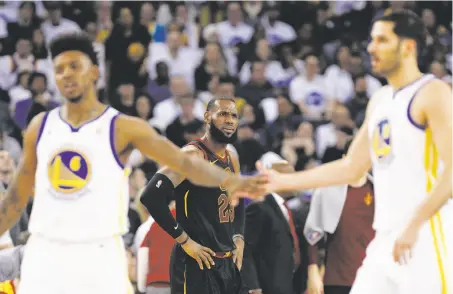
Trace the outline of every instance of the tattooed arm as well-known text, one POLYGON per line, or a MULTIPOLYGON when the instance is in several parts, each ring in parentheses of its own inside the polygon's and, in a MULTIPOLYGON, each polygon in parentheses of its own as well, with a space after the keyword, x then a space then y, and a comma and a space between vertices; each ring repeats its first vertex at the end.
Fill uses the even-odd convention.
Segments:
POLYGON ((24 210, 33 191, 35 176, 35 171, 37 162, 36 153, 36 144, 37 138, 44 114, 45 113, 40 113, 31 121, 24 135, 24 142, 22 158, 11 182, 4 198, 0 200, 0 235, 2 235, 18 221, 24 210))

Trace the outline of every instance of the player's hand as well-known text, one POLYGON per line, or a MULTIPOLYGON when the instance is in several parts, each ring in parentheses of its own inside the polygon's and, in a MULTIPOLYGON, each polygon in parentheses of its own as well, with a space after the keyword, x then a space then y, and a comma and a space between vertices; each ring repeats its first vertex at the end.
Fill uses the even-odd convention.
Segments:
POLYGON ((238 199, 246 197, 250 198, 255 199, 259 198, 265 195, 266 191, 267 184, 269 183, 267 175, 263 174, 259 174, 254 176, 235 176, 231 177, 226 181, 225 186, 228 191, 232 205, 236 205, 238 199))
POLYGON ((395 242, 393 250, 393 255, 394 261, 400 264, 407 264, 409 260, 412 256, 412 249, 416 242, 418 237, 419 227, 414 225, 409 225, 397 239, 395 242))
POLYGON ((323 278, 317 266, 316 267, 316 268, 309 269, 308 279, 307 284, 307 294, 323 294, 324 292, 323 278))
POLYGON ((215 264, 213 259, 212 256, 215 256, 215 252, 209 248, 203 246, 197 243, 191 239, 189 237, 189 239, 185 244, 181 246, 186 253, 191 257, 195 259, 199 265, 200 269, 202 270, 204 269, 203 264, 204 263, 209 270, 212 267, 210 266, 215 264))
POLYGON ((237 236, 234 240, 235 248, 233 251, 233 262, 235 263, 239 270, 240 271, 242 267, 243 257, 244 245, 244 241, 242 238, 238 237, 237 236))
POLYGON ((266 185, 265 186, 266 191, 265 194, 268 194, 272 192, 276 192, 281 190, 283 188, 284 184, 283 180, 281 179, 281 175, 280 173, 276 171, 271 169, 267 169, 262 165, 261 161, 257 161, 256 164, 256 168, 259 172, 260 174, 268 176, 267 177, 268 181, 266 185))

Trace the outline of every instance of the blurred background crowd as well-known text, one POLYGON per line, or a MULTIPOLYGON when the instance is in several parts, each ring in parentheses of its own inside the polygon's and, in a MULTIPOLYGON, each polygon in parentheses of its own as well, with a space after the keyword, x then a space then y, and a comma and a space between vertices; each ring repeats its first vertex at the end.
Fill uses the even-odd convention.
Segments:
MULTIPOLYGON (((366 49, 372 18, 399 8, 409 8, 420 15, 428 30, 427 45, 419 55, 421 69, 451 84, 452 3, 433 1, 285 1, 247 1, 243 2, 221 1, 90 2, 86 1, 35 2, 0 1, 0 150, 8 151, 0 157, 0 184, 7 186, 15 166, 21 157, 22 131, 36 114, 56 107, 62 103, 53 78, 53 69, 47 48, 50 41, 59 34, 84 30, 91 38, 98 54, 101 76, 98 82, 99 99, 124 113, 144 119, 180 147, 203 134, 203 116, 207 102, 214 96, 230 96, 235 98, 240 116, 237 141, 234 145, 240 159, 242 174, 253 173, 256 160, 269 151, 279 154, 299 171, 342 157, 346 143, 362 123, 368 98, 386 82, 370 73, 370 62, 366 49)), ((130 249, 131 275, 134 279, 135 255, 146 232, 148 215, 138 204, 138 194, 159 167, 135 151, 129 162, 133 169, 130 180, 130 232, 125 238, 130 249)), ((16 245, 24 241, 31 204, 20 223, 10 231, 10 242, 16 245)), ((302 205, 310 201, 310 192, 303 192, 300 197, 302 205)))

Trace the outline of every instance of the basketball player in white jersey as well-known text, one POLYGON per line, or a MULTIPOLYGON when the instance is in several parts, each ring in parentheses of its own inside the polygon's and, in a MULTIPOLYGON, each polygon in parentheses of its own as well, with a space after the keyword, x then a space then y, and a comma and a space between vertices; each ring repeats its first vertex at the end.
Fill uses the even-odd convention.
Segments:
POLYGON ((266 176, 246 178, 228 174, 221 169, 200 158, 189 156, 163 137, 159 136, 146 121, 120 114, 114 109, 99 102, 96 96, 96 82, 99 76, 97 57, 90 40, 83 35, 65 35, 54 41, 50 46, 58 89, 66 99, 63 106, 35 117, 24 134, 24 149, 22 161, 4 199, 0 203, 0 235, 17 222, 31 195, 35 195, 29 230, 31 234, 24 255, 19 293, 24 294, 36 293, 57 294, 120 294, 133 293, 128 279, 126 255, 121 236, 128 231, 127 219, 128 203, 128 173, 125 164, 133 148, 137 148, 146 156, 183 174, 195 183, 208 186, 226 185, 237 191, 254 193, 263 190, 266 176))
POLYGON ((356 135, 346 157, 310 170, 287 175, 264 170, 258 163, 258 168, 271 175, 269 190, 301 190, 326 186, 353 183, 372 166, 375 186, 375 219, 373 225, 377 235, 367 248, 367 255, 357 275, 351 294, 452 294, 453 275, 449 267, 453 266, 452 195, 452 92, 448 85, 430 75, 423 75, 417 65, 417 55, 425 40, 425 29, 419 17, 411 11, 396 11, 376 20, 373 24, 368 50, 372 58, 373 71, 387 79, 388 83, 373 96, 368 106, 365 122, 356 135))

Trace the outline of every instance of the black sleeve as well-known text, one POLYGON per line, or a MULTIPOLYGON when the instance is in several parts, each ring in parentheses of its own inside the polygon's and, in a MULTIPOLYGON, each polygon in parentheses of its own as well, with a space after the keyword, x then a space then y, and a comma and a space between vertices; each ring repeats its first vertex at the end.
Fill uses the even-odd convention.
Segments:
POLYGON ((147 209, 157 224, 159 224, 162 228, 166 232, 175 239, 183 233, 183 229, 176 221, 172 215, 168 206, 167 197, 172 197, 173 191, 174 189, 173 184, 168 177, 160 173, 156 173, 147 185, 144 190, 140 201, 147 209))
POLYGON ((244 235, 245 219, 245 201, 244 199, 240 199, 239 203, 235 209, 235 216, 233 224, 235 233, 236 234, 244 235))

